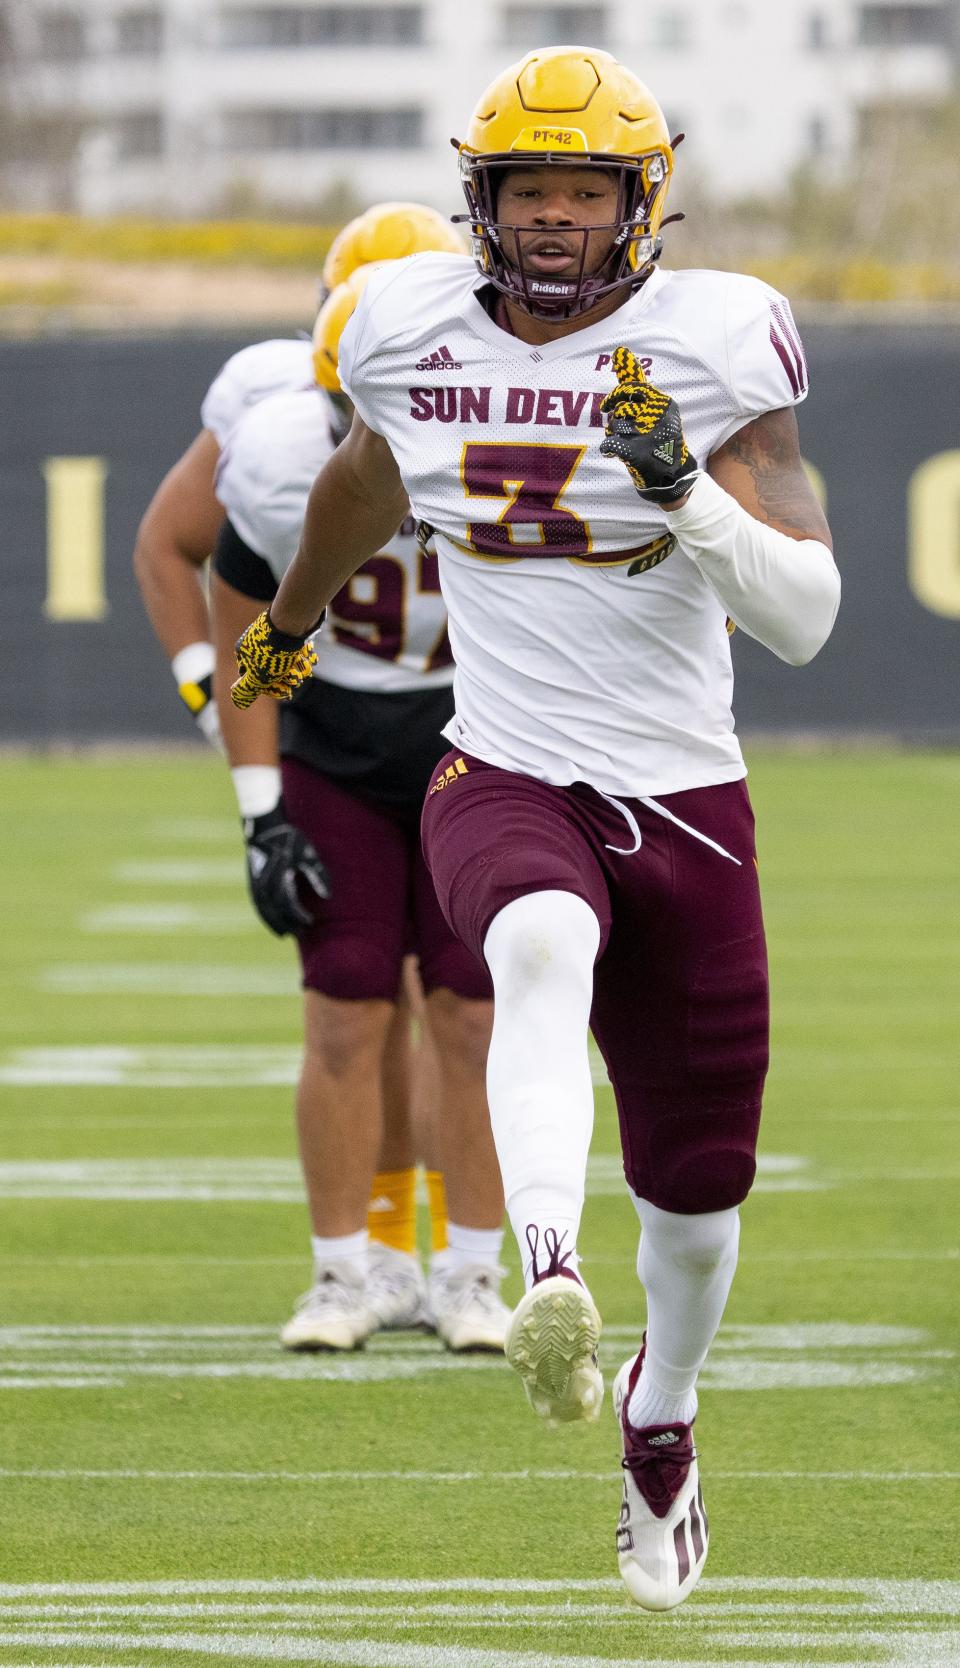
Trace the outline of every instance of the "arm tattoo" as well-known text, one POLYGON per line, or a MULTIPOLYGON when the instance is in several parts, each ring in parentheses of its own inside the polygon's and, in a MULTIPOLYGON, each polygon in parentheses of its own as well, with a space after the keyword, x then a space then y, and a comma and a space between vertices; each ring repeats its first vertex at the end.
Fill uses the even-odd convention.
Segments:
POLYGON ((829 543, 829 530, 822 510, 806 475, 800 456, 795 415, 791 408, 767 413, 744 426, 715 455, 721 480, 725 472, 722 466, 725 459, 749 471, 758 508, 769 522, 802 538, 813 538, 829 543))

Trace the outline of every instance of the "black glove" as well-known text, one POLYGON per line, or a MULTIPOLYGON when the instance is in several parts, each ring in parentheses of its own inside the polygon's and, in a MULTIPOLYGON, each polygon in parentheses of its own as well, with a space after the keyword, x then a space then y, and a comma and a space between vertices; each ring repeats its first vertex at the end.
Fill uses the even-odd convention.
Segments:
POLYGON ((641 366, 629 347, 619 346, 613 353, 613 367, 618 379, 616 387, 603 400, 600 408, 607 418, 605 437, 600 447, 601 455, 619 458, 626 466, 641 497, 648 501, 661 504, 684 497, 692 486, 699 466, 686 445, 680 413, 675 401, 647 381, 641 366))
POLYGON ((277 935, 297 934, 314 924, 314 916, 298 896, 298 881, 302 879, 318 900, 328 899, 331 894, 329 877, 315 849, 303 833, 289 822, 282 799, 273 810, 256 817, 244 819, 243 830, 246 843, 249 887, 255 908, 267 927, 277 935))

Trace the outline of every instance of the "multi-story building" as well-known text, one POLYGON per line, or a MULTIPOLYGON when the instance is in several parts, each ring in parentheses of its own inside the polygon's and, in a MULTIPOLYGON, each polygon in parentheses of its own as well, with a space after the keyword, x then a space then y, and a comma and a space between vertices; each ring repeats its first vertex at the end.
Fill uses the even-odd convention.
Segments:
POLYGON ((687 131, 684 161, 714 193, 734 198, 774 190, 804 161, 833 171, 849 152, 863 111, 895 101, 936 100, 950 89, 957 60, 959 0, 684 0, 682 7, 661 0, 261 0, 9 0, 6 105, 30 117, 8 188, 20 206, 42 206, 68 195, 85 212, 161 210, 181 215, 209 213, 246 200, 309 212, 344 184, 359 203, 387 196, 415 197, 449 209, 459 201, 449 137, 462 134, 474 101, 496 72, 534 46, 576 42, 606 47, 631 65, 655 90, 674 129, 687 131))

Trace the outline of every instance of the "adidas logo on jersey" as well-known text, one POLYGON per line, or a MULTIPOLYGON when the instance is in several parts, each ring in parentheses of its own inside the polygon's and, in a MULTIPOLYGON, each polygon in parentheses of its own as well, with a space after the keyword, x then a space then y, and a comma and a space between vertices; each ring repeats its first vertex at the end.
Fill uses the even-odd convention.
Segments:
POLYGON ((455 361, 446 345, 442 345, 438 350, 432 351, 429 355, 425 355, 414 367, 418 371, 463 369, 462 362, 455 361))

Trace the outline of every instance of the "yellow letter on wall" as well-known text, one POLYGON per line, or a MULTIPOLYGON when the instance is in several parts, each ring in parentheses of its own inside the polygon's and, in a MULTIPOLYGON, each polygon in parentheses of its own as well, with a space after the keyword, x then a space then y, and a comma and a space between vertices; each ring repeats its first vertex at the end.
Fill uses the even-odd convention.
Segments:
POLYGON ((104 587, 104 486, 108 465, 103 457, 48 457, 42 466, 46 485, 47 511, 47 591, 44 611, 49 619, 61 621, 101 620, 108 610, 104 587))
POLYGON ((942 617, 960 620, 960 450, 951 450, 936 455, 919 467, 911 478, 908 497, 909 555, 908 577, 911 590, 920 604, 942 617))

